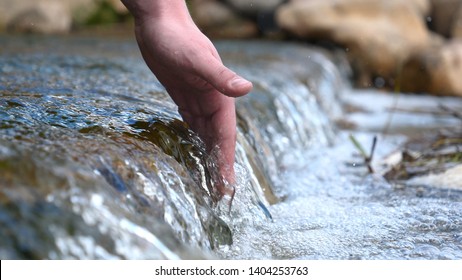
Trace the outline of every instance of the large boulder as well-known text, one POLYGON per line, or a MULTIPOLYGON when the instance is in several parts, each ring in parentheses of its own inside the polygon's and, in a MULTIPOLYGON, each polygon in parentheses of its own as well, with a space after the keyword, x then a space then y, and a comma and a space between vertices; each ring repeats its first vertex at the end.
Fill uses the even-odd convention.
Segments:
MULTIPOLYGON (((23 32, 54 33, 60 33, 69 31, 72 24, 72 19, 69 7, 63 2, 56 0, 42 0, 34 2, 20 0, 10 1, 15 4, 8 6, 9 12, 5 13, 4 22, 1 23, 10 31, 23 32)), ((2 1, 4 5, 6 1, 2 1)))
POLYGON ((401 89, 405 91, 430 93, 438 95, 447 95, 462 96, 462 40, 453 40, 439 47, 433 47, 417 52, 411 56, 409 60, 404 64, 400 80, 401 82, 401 89))
POLYGON ((431 0, 431 12, 430 17, 431 19, 430 26, 432 30, 446 37, 453 37, 453 32, 452 30, 457 20, 462 14, 462 13, 458 11, 462 9, 462 0, 431 0))
POLYGON ((72 25, 84 23, 89 17, 95 13, 102 3, 106 3, 112 7, 118 14, 127 14, 128 12, 119 0, 0 0, 0 31, 8 29, 12 31, 46 33, 64 33, 70 31, 72 25))
POLYGON ((358 75, 359 85, 366 86, 370 85, 373 77, 378 76, 389 78, 393 77, 399 67, 409 56, 411 52, 429 44, 429 33, 427 29, 425 19, 429 10, 429 2, 425 0, 390 0, 386 1, 380 0, 294 0, 282 6, 277 10, 277 21, 281 27, 300 38, 326 40, 342 46, 347 50, 348 56, 358 75))
POLYGON ((21 0, 0 0, 0 29, 7 29, 15 31, 48 33, 65 32, 69 30, 72 24, 72 20, 69 8, 65 1, 53 0, 39 0, 35 1, 21 0))
MULTIPOLYGON (((456 38, 461 38, 462 40, 462 5, 461 5, 458 10, 453 21, 453 23, 451 29, 451 37, 456 38)), ((462 1, 461 2, 462 4, 462 1)))

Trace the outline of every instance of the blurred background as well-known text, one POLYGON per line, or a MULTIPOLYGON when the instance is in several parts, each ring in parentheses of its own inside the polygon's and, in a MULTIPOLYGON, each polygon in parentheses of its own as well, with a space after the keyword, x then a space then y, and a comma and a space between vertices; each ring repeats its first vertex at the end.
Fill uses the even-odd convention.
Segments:
MULTIPOLYGON (((392 89, 407 92, 423 92, 441 95, 462 95, 462 43, 462 0, 189 0, 187 2, 193 17, 203 32, 213 39, 243 39, 262 38, 276 40, 300 40, 332 49, 344 51, 353 69, 353 81, 356 86, 392 89)), ((90 32, 104 34, 131 35, 132 18, 120 0, 0 0, 0 31, 10 33, 75 34, 90 32)))

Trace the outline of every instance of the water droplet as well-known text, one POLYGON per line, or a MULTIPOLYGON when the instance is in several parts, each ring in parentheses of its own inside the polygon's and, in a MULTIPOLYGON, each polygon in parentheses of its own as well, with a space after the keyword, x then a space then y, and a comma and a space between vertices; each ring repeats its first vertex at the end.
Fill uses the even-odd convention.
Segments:
POLYGON ((374 86, 377 88, 382 88, 384 87, 386 83, 384 78, 380 77, 378 77, 374 79, 374 86))

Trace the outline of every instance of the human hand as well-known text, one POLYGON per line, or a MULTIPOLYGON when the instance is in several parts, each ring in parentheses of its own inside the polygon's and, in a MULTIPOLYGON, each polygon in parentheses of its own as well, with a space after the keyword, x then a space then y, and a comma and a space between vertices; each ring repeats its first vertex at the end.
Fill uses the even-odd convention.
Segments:
MULTIPOLYGON (((162 84, 178 107, 179 112, 183 119, 201 138, 205 143, 209 153, 218 147, 219 169, 220 174, 228 183, 233 184, 235 180, 234 169, 234 161, 236 137, 236 127, 235 104, 234 98, 247 94, 252 88, 252 84, 239 76, 224 66, 217 51, 211 42, 196 26, 188 14, 184 1, 179 1, 183 4, 173 9, 171 14, 168 7, 165 12, 152 15, 145 13, 139 16, 135 13, 135 33, 138 44, 144 59, 151 70, 162 84)), ((227 192, 224 187, 220 185, 218 191, 222 194, 227 192)))

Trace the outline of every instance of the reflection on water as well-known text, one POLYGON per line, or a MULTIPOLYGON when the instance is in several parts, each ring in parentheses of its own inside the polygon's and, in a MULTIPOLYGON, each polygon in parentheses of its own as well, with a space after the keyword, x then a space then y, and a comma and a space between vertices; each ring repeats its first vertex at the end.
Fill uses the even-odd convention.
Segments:
MULTIPOLYGON (((345 132, 337 131, 331 120, 342 115, 342 100, 346 99, 343 82, 335 64, 323 52, 296 45, 258 42, 221 42, 217 44, 227 64, 254 83, 255 89, 251 94, 238 100, 238 141, 236 153, 237 193, 230 211, 226 202, 218 202, 212 186, 217 179, 214 159, 205 154, 201 140, 182 123, 174 105, 139 57, 138 51, 132 40, 77 38, 21 38, 1 37, 0 58, 0 257, 5 258, 85 258, 174 259, 178 258, 283 259, 460 259, 462 255, 462 194, 456 190, 392 186, 378 176, 367 175, 363 169, 344 164, 353 160, 354 150, 345 132)), ((378 156, 386 154, 403 141, 402 135, 379 139, 378 156)), ((372 136, 366 132, 357 135, 360 141, 367 143, 372 136)))

